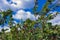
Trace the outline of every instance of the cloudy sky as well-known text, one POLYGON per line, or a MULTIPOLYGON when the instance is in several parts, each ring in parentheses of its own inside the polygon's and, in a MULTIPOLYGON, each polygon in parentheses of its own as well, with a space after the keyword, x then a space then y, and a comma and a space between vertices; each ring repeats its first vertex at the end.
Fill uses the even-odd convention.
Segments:
POLYGON ((17 13, 14 15, 13 16, 14 19, 21 19, 25 20, 29 18, 29 19, 34 20, 36 19, 34 15, 29 11, 24 11, 28 9, 31 10, 34 6, 35 5, 34 0, 0 0, 0 9, 3 10, 11 9, 12 10, 17 13))
MULTIPOLYGON (((38 19, 39 15, 36 16, 36 18, 32 12, 32 9, 34 6, 35 5, 34 0, 0 0, 0 8, 1 10, 5 10, 10 9, 14 11, 15 13, 13 16, 13 18, 18 20, 23 19, 23 21, 24 21, 29 18, 29 19, 34 20, 38 19), (27 11, 26 12, 26 10, 27 10, 27 11)), ((46 0, 38 0, 38 7, 37 11, 40 11, 45 3, 46 3, 46 0), (41 4, 42 4, 42 5, 41 6, 41 4)), ((51 21, 54 25, 57 24, 59 23, 60 25, 60 17, 59 19, 60 15, 60 14, 56 16, 53 20, 53 22, 51 19, 50 23, 51 21), (54 23, 55 23, 56 24, 54 24, 54 23)), ((60 1, 56 0, 50 5, 54 6, 52 5, 58 4, 60 6, 59 3, 60 5, 60 1)), ((56 7, 58 8, 56 8, 53 10, 51 11, 56 11, 60 12, 59 8, 60 10, 60 7, 56 7)))
POLYGON ((0 9, 6 10, 10 8, 11 9, 15 11, 15 10, 24 9, 29 9, 34 7, 34 0, 0 0, 0 9))
MULTIPOLYGON (((29 18, 30 20, 34 20, 38 19, 38 14, 35 18, 34 14, 32 14, 31 10, 34 6, 35 5, 34 0, 0 0, 0 10, 6 11, 4 10, 10 9, 14 12, 13 17, 15 20, 19 20, 22 19, 24 21, 29 18)), ((3 27, 9 29, 7 25, 6 25, 3 27)), ((0 25, 0 31, 2 29, 0 25)), ((16 22, 15 21, 15 23, 16 23, 16 22)))

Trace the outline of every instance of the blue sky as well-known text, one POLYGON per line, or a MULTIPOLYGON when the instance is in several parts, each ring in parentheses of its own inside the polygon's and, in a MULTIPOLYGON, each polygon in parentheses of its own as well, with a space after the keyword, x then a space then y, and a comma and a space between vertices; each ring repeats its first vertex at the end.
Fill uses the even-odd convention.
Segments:
MULTIPOLYGON (((32 9, 34 7, 35 4, 34 4, 34 0, 0 0, 0 9, 4 11, 8 9, 10 9, 14 11, 13 17, 15 20, 21 20, 22 19, 24 22, 26 19, 28 19, 28 18, 32 20, 37 20, 39 16, 38 14, 35 18, 34 14, 32 13, 32 9)), ((43 5, 46 3, 47 0, 38 0, 38 8, 37 11, 40 11, 42 9, 43 5)), ((51 21, 49 21, 52 22, 53 24, 55 25, 55 24, 58 24, 58 22, 60 23, 60 21, 58 21, 58 20, 60 20, 60 18, 59 18, 60 16, 58 14, 57 17, 58 19, 54 18, 54 22, 51 21), (57 20, 58 22, 55 22, 57 20), (54 23, 56 23, 54 24, 54 23)), ((52 13, 60 12, 60 7, 56 7, 52 10, 53 12, 52 13)), ((58 4, 60 6, 59 4, 60 4, 60 1, 56 0, 54 2, 52 2, 52 4, 49 6, 52 7, 54 5, 58 4)), ((18 21, 19 22, 19 21, 18 21)), ((16 23, 16 22, 15 22, 16 23)))

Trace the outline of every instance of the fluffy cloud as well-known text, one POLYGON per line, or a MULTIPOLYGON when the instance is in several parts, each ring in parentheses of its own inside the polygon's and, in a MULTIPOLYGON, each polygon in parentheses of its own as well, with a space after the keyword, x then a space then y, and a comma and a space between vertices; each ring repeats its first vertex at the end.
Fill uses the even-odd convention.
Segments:
POLYGON ((30 20, 34 20, 38 19, 39 15, 36 16, 36 17, 32 14, 30 14, 32 13, 28 11, 26 12, 23 10, 19 10, 14 16, 13 14, 13 18, 16 19, 22 19, 24 21, 29 18, 30 20))
POLYGON ((0 9, 6 10, 10 8, 11 9, 15 11, 16 10, 20 9, 24 9, 28 8, 29 9, 34 7, 34 0, 9 0, 11 1, 7 0, 0 0, 0 9))
POLYGON ((13 5, 18 8, 20 7, 25 8, 29 8, 33 7, 34 1, 35 0, 12 0, 13 4, 10 5, 14 6, 13 5), (15 3, 17 4, 14 4, 15 3), (33 3, 33 4, 32 5, 32 3, 33 3))
POLYGON ((5 25, 3 27, 0 26, 0 33, 2 31, 2 29, 6 30, 5 32, 10 32, 10 28, 9 25, 5 25), (6 29, 7 29, 7 30, 6 29))
POLYGON ((60 17, 59 19, 60 15, 59 13, 58 15, 55 15, 57 16, 53 19, 48 21, 49 22, 51 22, 53 26, 54 25, 60 25, 60 17))
POLYGON ((9 26, 4 26, 4 30, 6 30, 5 32, 10 32, 11 29, 10 28, 9 26), (7 30, 6 30, 7 29, 7 30))

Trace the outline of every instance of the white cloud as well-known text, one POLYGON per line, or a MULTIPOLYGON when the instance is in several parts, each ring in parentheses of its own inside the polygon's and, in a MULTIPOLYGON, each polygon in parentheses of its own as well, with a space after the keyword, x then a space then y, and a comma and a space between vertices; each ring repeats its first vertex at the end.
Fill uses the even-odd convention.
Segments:
POLYGON ((24 9, 28 8, 29 9, 34 7, 34 0, 10 0, 9 2, 6 0, 0 0, 0 9, 6 10, 10 8, 11 9, 15 11, 16 10, 20 9, 24 9))
POLYGON ((0 32, 2 32, 2 29, 6 30, 5 32, 10 32, 10 28, 9 25, 5 25, 2 27, 0 26, 0 32), (7 30, 6 29, 7 29, 7 30))
POLYGON ((38 19, 39 15, 36 16, 36 17, 32 14, 30 14, 32 13, 28 11, 26 12, 23 10, 19 10, 14 16, 13 14, 13 18, 16 19, 21 19, 25 21, 25 20, 29 18, 30 20, 34 20, 38 19))
POLYGON ((10 27, 9 26, 4 26, 4 30, 6 30, 5 32, 10 32, 10 27), (7 29, 7 30, 6 29, 7 29))
POLYGON ((47 21, 50 22, 51 22, 53 26, 54 25, 60 25, 60 14, 58 14, 54 19, 47 21))
POLYGON ((56 15, 57 11, 52 12, 54 11, 50 12, 53 14, 50 15, 56 15))

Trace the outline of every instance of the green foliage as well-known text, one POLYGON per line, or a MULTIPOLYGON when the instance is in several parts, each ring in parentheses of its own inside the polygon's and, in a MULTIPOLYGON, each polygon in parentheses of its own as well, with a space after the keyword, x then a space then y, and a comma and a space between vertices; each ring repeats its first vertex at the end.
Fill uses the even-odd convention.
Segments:
POLYGON ((1 17, 0 20, 0 25, 5 23, 6 21, 7 23, 8 18, 6 17, 10 17, 11 20, 12 16, 12 10, 8 9, 10 10, 0 12, 1 17))
POLYGON ((60 25, 52 26, 52 24, 51 23, 47 23, 47 21, 54 18, 52 17, 53 15, 50 14, 47 17, 46 14, 51 10, 48 8, 48 5, 53 1, 49 0, 46 3, 43 7, 41 11, 41 12, 36 12, 37 9, 37 3, 36 2, 37 0, 35 0, 35 3, 36 3, 35 7, 33 8, 33 11, 36 16, 38 13, 40 16, 39 19, 35 21, 32 21, 32 20, 28 19, 27 20, 23 22, 23 25, 20 24, 19 22, 18 24, 15 24, 15 26, 13 26, 13 18, 12 18, 12 11, 10 10, 0 12, 1 15, 1 18, 0 18, 0 25, 1 25, 5 23, 5 22, 8 18, 5 18, 9 16, 10 18, 9 18, 10 20, 8 21, 8 25, 12 27, 10 27, 10 32, 4 32, 7 31, 7 29, 6 30, 2 29, 2 32, 0 32, 0 40, 60 40, 60 25), (35 24, 36 28, 34 27, 35 24), (20 30, 18 30, 18 27, 20 30), (38 25, 39 23, 40 25, 38 25), (40 25, 42 25, 40 26, 40 25), (37 24, 37 25, 36 24, 37 24))

